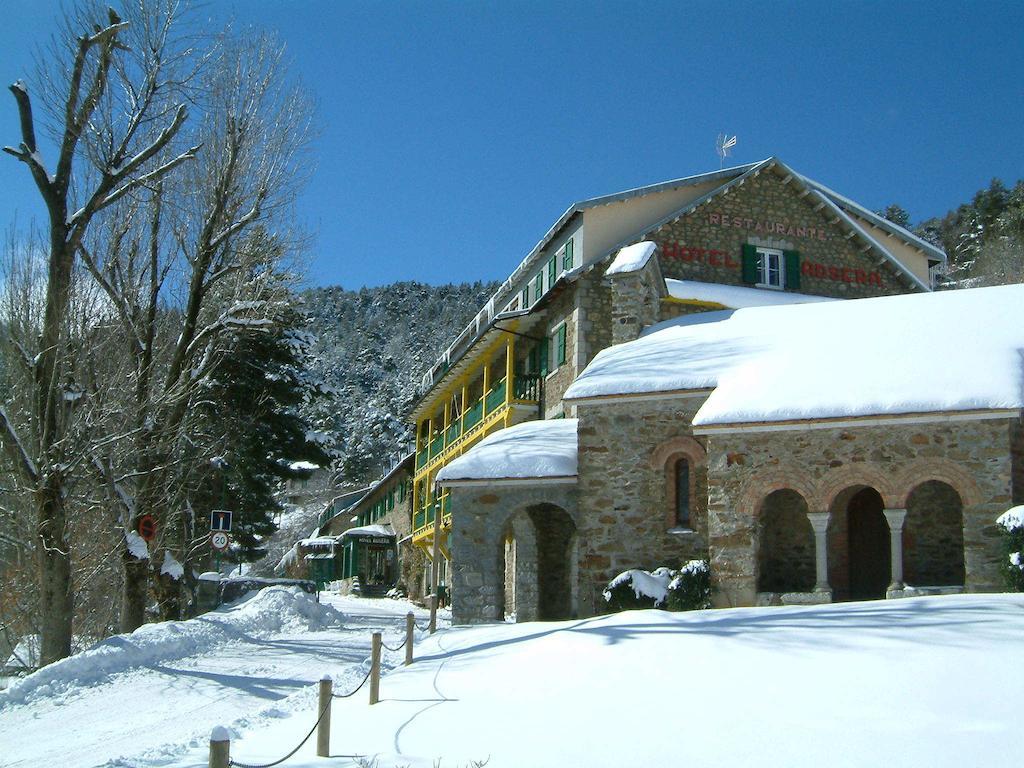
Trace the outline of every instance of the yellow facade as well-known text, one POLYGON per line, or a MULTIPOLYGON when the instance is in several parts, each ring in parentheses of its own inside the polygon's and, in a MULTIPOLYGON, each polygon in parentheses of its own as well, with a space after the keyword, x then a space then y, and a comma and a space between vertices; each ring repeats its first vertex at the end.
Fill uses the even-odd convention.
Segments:
POLYGON ((516 369, 516 334, 507 332, 493 342, 465 372, 436 388, 422 411, 431 415, 417 419, 416 452, 413 489, 413 543, 430 554, 433 544, 435 516, 440 512, 440 535, 438 545, 444 557, 449 558, 447 540, 451 525, 451 511, 447 494, 436 495, 434 480, 439 470, 490 434, 511 425, 537 417, 541 382, 540 376, 520 373, 516 369))

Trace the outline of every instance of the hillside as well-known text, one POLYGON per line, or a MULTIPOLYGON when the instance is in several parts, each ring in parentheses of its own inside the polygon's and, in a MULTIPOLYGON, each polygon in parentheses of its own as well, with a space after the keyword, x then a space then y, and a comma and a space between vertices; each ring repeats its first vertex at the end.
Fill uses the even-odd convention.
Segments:
POLYGON ((403 420, 413 401, 422 374, 493 293, 498 284, 481 282, 432 286, 416 282, 401 282, 386 286, 352 291, 337 287, 316 288, 303 294, 311 321, 310 329, 316 336, 314 372, 337 392, 337 398, 317 405, 314 423, 325 424, 338 434, 341 457, 337 465, 343 471, 346 482, 354 485, 376 479, 395 457, 397 448, 411 439, 411 430, 403 420))

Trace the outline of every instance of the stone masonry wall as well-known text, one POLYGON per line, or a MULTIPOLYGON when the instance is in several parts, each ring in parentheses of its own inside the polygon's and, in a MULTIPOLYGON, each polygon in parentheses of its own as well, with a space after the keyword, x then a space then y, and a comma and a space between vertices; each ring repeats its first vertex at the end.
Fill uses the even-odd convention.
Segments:
POLYGON ((579 608, 581 617, 604 611, 601 592, 611 578, 629 568, 677 567, 688 560, 707 556, 706 477, 702 466, 694 466, 690 472, 694 488, 691 516, 693 531, 681 532, 670 525, 665 472, 651 461, 657 447, 679 437, 689 437, 692 417, 702 400, 691 398, 579 406, 579 589, 579 608))
POLYGON ((546 322, 542 330, 538 328, 538 335, 542 333, 549 338, 549 354, 551 365, 544 383, 544 406, 545 418, 551 418, 563 413, 562 395, 577 375, 574 364, 576 347, 578 336, 577 324, 578 316, 574 292, 566 291, 553 302, 546 312, 546 322), (557 363, 554 332, 563 321, 566 326, 566 363, 555 368, 557 363))
POLYGON ((647 238, 659 243, 658 256, 664 277, 737 285, 742 285, 741 248, 745 243, 799 252, 802 267, 800 293, 849 298, 912 292, 918 290, 887 261, 881 265, 875 251, 863 251, 859 240, 848 238, 846 229, 829 221, 834 215, 826 208, 814 211, 815 197, 802 196, 794 184, 785 185, 775 172, 767 171, 653 232, 647 238))
MULTIPOLYGON (((748 605, 754 602, 757 576, 756 518, 762 499, 778 488, 793 488, 806 498, 810 511, 827 511, 842 490, 868 485, 879 491, 887 508, 904 509, 911 491, 928 480, 940 480, 954 487, 964 502, 964 552, 967 589, 974 591, 998 590, 1001 555, 995 517, 1011 503, 1010 423, 1007 419, 927 425, 886 425, 841 429, 725 434, 708 438, 709 503, 708 516, 712 576, 717 605, 748 605)), ((833 510, 833 523, 840 512, 833 510)))
MULTIPOLYGON (((453 567, 451 576, 453 623, 460 624, 500 621, 504 618, 505 586, 505 535, 509 521, 514 521, 513 528, 525 525, 529 520, 523 513, 531 508, 551 504, 565 511, 579 528, 577 505, 578 493, 575 484, 521 485, 495 484, 487 487, 456 487, 451 489, 453 508, 459 511, 453 515, 450 541, 453 567)), ((537 604, 537 598, 528 594, 539 587, 536 583, 528 583, 516 582, 516 602, 537 604)), ((517 568, 521 576, 536 560, 536 553, 517 545, 517 568)), ((535 550, 536 544, 520 530, 516 540, 535 550)), ((529 620, 534 617, 521 610, 520 620, 529 620)), ((570 601, 575 608, 576 595, 570 595, 570 601)))
POLYGON ((612 300, 612 343, 617 344, 635 340, 644 328, 659 321, 660 301, 662 293, 658 289, 657 282, 662 280, 655 267, 655 263, 652 259, 641 271, 616 274, 606 277, 611 286, 612 300))

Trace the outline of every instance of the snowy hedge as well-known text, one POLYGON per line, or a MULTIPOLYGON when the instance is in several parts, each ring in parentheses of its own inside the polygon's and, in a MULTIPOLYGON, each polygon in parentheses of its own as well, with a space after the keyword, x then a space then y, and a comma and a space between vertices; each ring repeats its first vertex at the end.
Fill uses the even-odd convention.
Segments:
POLYGON ((621 573, 609 582, 603 593, 609 613, 626 610, 656 608, 676 611, 700 609, 710 607, 710 583, 708 562, 701 560, 688 561, 679 571, 664 567, 660 567, 650 572, 639 569, 632 569, 621 573))
POLYGON ((1005 572, 1010 589, 1020 592, 1024 592, 1024 505, 1011 508, 996 520, 1003 534, 1006 555, 1005 572))
POLYGON ((706 560, 691 560, 680 569, 669 585, 667 605, 668 610, 674 611, 697 610, 711 607, 710 567, 706 560))

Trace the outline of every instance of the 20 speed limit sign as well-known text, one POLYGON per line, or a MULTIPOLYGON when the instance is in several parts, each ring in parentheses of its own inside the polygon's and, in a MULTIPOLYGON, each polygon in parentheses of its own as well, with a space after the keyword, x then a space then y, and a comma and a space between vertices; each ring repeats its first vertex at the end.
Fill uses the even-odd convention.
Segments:
POLYGON ((211 546, 215 549, 222 551, 227 549, 230 540, 228 535, 226 532, 217 530, 211 533, 210 540, 211 546))

